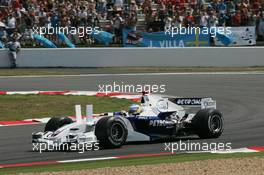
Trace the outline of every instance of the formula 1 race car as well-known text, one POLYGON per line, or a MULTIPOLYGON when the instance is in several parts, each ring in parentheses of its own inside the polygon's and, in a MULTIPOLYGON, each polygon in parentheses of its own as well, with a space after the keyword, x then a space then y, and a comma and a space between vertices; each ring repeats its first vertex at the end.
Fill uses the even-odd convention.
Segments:
POLYGON ((87 117, 83 120, 81 113, 80 105, 75 105, 76 115, 76 121, 74 121, 70 118, 64 117, 60 118, 56 117, 50 119, 46 125, 44 132, 32 133, 32 143, 46 143, 59 145, 65 143, 69 144, 74 143, 99 143, 100 147, 115 148, 120 147, 127 142, 136 141, 152 141, 156 140, 176 138, 180 136, 198 135, 201 138, 217 138, 223 133, 223 118, 221 113, 216 108, 216 102, 210 98, 186 98, 164 97, 158 95, 143 93, 140 105, 132 105, 128 112, 117 112, 101 114, 95 117, 93 114, 92 105, 86 105, 87 117))

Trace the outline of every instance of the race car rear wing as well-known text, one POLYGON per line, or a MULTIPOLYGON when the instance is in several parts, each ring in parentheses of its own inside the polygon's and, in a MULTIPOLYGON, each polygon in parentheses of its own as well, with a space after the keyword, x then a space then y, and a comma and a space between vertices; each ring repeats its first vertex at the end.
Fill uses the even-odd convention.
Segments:
POLYGON ((201 109, 212 108, 216 109, 216 101, 211 98, 169 98, 169 102, 170 101, 178 105, 192 107, 200 107, 201 109))

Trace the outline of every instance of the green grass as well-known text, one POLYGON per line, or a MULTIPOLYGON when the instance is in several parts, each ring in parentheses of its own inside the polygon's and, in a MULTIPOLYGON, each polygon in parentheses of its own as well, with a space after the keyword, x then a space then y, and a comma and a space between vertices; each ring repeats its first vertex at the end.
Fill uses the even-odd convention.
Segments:
POLYGON ((175 67, 171 66, 173 67, 116 67, 94 68, 25 68, 11 69, 1 68, 0 71, 0 76, 25 76, 36 75, 34 76, 43 75, 71 75, 90 74, 111 73, 139 73, 160 72, 213 72, 218 71, 216 72, 227 71, 264 71, 264 67, 259 66, 247 67, 198 67, 200 66, 194 67, 175 67))
POLYGON ((0 174, 11 174, 33 172, 48 172, 67 171, 74 170, 89 169, 93 169, 105 167, 119 167, 123 166, 142 165, 150 164, 171 163, 175 163, 193 161, 198 161, 213 159, 235 158, 248 157, 264 157, 264 153, 260 153, 243 153, 221 154, 200 153, 192 154, 179 154, 166 156, 137 158, 125 159, 107 160, 87 162, 71 163, 58 164, 27 167, 23 167, 9 168, 0 169, 0 174))
POLYGON ((69 96, 61 95, 0 95, 0 120, 12 120, 34 118, 39 118, 57 116, 70 116, 75 114, 74 105, 78 104, 82 104, 82 114, 85 115, 85 104, 93 104, 94 108, 94 113, 111 112, 115 111, 119 111, 123 109, 127 110, 130 104, 135 103, 129 100, 114 98, 107 97, 85 96, 79 96, 67 95, 69 96))

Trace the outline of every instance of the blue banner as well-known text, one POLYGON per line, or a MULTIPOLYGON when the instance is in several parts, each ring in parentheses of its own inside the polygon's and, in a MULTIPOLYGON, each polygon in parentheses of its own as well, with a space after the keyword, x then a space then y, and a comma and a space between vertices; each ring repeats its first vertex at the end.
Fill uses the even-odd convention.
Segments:
POLYGON ((57 47, 54 43, 43 36, 42 35, 34 34, 33 35, 34 40, 42 44, 44 47, 49 48, 57 48, 57 47))
POLYGON ((59 33, 57 34, 60 41, 64 43, 70 48, 75 48, 75 46, 67 37, 64 33, 59 33))
POLYGON ((96 39, 99 43, 104 44, 106 46, 107 46, 112 42, 113 38, 114 35, 108 32, 102 31, 101 31, 98 33, 93 32, 91 35, 92 37, 96 39))
POLYGON ((5 47, 3 43, 0 41, 0 49, 3 49, 5 47))
POLYGON ((125 28, 124 30, 123 28, 123 43, 124 47, 162 47, 166 48, 175 47, 199 47, 210 46, 210 35, 208 34, 200 34, 196 33, 192 34, 177 34, 173 36, 168 34, 165 34, 165 32, 146 33, 144 32, 138 33, 129 29, 125 28))

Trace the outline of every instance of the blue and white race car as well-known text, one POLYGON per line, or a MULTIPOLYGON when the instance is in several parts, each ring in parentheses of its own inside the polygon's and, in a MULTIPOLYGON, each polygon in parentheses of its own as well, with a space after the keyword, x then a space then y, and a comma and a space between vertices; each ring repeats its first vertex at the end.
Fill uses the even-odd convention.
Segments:
POLYGON ((92 105, 87 105, 87 117, 83 120, 81 113, 80 106, 76 106, 76 121, 66 117, 60 118, 55 117, 50 119, 46 125, 44 132, 33 133, 32 138, 32 143, 44 143, 60 145, 65 143, 69 144, 74 143, 82 144, 83 143, 99 143, 100 147, 115 148, 120 147, 127 142, 140 141, 150 141, 175 138, 182 136, 197 135, 201 138, 217 138, 223 133, 223 118, 221 113, 216 108, 216 102, 210 98, 189 98, 163 97, 158 95, 143 93, 140 104, 135 104, 131 106, 128 112, 123 111, 119 112, 107 113, 101 114, 95 117, 92 112, 92 105))

